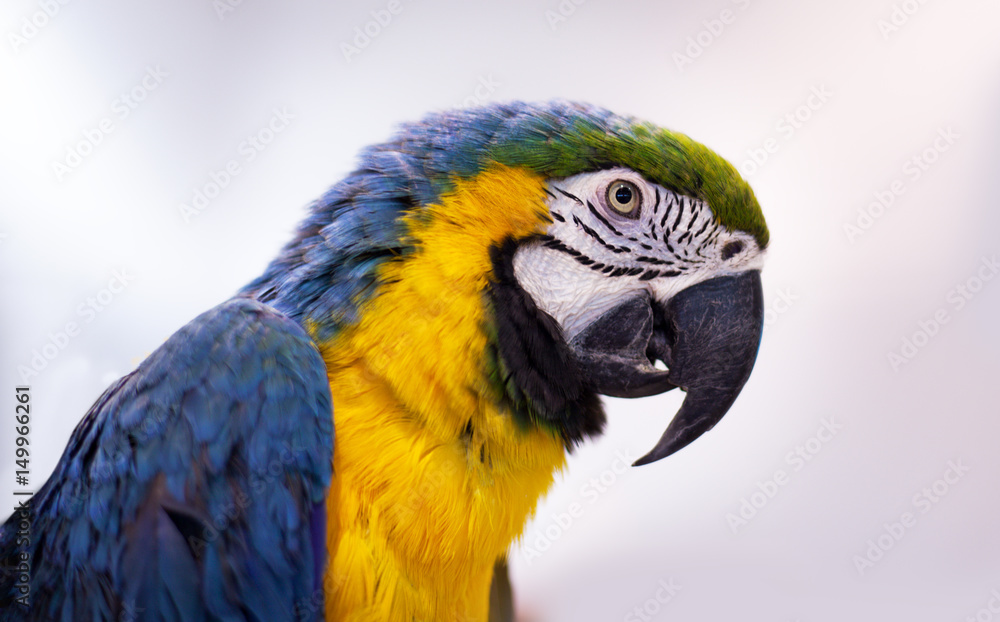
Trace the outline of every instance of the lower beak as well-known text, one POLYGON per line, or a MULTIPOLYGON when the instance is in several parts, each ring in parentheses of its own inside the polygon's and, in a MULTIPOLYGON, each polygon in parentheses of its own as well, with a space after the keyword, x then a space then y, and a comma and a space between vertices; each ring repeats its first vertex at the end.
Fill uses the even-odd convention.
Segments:
POLYGON ((678 293, 662 306, 647 297, 635 297, 608 311, 574 338, 569 345, 587 383, 597 392, 615 397, 640 397, 657 394, 679 387, 687 393, 680 409, 654 448, 636 462, 637 466, 654 462, 679 451, 716 425, 731 407, 750 375, 757 355, 763 324, 763 298, 759 271, 749 271, 739 275, 718 277, 697 284, 678 293), (655 359, 665 363, 669 371, 654 368, 655 359))

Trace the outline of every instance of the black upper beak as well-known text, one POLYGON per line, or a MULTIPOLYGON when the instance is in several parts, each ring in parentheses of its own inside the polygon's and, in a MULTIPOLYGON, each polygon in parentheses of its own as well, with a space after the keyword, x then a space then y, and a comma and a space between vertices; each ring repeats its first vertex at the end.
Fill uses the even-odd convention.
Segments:
POLYGON ((657 461, 685 447, 717 424, 730 408, 749 377, 757 355, 763 324, 763 297, 759 270, 738 275, 712 278, 679 292, 662 307, 647 297, 634 297, 605 313, 570 342, 570 349, 587 383, 597 392, 616 397, 643 397, 680 387, 687 392, 684 402, 655 447, 634 464, 641 465, 657 461), (657 370, 652 363, 658 359, 665 363, 669 371, 657 370))

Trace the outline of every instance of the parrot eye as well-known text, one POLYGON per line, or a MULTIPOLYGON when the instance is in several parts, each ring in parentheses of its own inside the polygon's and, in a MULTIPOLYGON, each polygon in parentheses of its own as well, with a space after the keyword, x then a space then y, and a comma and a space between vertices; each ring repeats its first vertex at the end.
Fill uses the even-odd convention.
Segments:
POLYGON ((642 201, 642 196, 640 190, 634 183, 624 180, 616 180, 608 186, 606 197, 606 203, 616 212, 624 216, 634 217, 638 214, 642 201))

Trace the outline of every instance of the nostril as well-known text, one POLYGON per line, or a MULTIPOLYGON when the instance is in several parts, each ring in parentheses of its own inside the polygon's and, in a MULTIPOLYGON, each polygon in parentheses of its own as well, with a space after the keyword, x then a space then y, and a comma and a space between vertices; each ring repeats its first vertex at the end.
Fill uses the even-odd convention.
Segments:
POLYGON ((743 243, 739 241, 733 241, 725 245, 722 250, 721 257, 724 261, 733 257, 743 250, 743 243))

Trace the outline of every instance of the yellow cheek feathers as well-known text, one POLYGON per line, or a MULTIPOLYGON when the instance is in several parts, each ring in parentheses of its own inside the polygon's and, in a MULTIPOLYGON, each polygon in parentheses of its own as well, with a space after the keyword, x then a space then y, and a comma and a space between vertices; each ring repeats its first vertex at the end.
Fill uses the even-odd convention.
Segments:
POLYGON ((380 292, 361 308, 361 321, 320 346, 328 366, 336 433, 333 480, 328 501, 330 562, 326 582, 327 620, 485 620, 493 564, 521 532, 536 503, 564 463, 564 443, 555 433, 536 428, 523 429, 495 406, 485 367, 484 293, 492 269, 488 250, 510 236, 517 238, 541 232, 547 222, 543 179, 524 170, 497 166, 469 180, 459 180, 437 205, 425 206, 407 217, 406 223, 415 252, 384 264, 379 272, 380 292))

